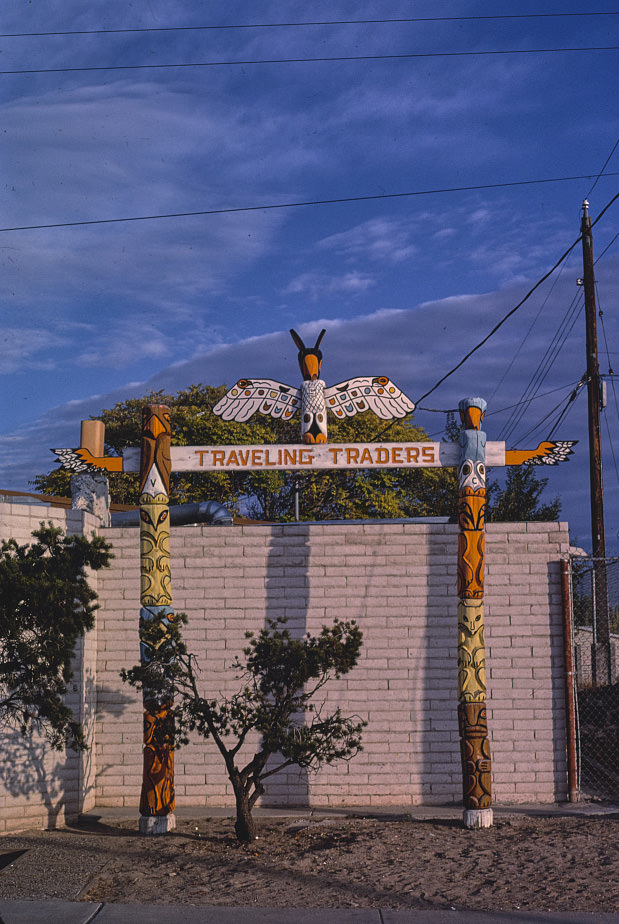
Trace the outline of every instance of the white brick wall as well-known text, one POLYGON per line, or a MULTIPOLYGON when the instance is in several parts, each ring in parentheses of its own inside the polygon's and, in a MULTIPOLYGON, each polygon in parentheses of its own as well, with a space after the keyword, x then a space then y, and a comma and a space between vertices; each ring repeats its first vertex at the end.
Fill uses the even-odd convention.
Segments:
MULTIPOLYGON (((267 618, 286 614, 293 629, 316 632, 335 617, 357 620, 365 636, 360 662, 350 674, 329 686, 326 701, 368 720, 363 752, 348 764, 335 764, 310 777, 295 770, 269 781, 265 803, 326 805, 439 803, 461 799, 461 777, 457 726, 456 615, 457 527, 398 523, 177 528, 172 534, 172 584, 175 609, 189 614, 185 638, 201 664, 204 690, 213 695, 234 690, 234 675, 226 669, 245 645, 245 629, 260 630, 267 618)), ((559 559, 568 549, 566 524, 489 525, 488 529, 486 597, 490 735, 492 744, 494 796, 497 801, 553 801, 565 796, 565 745, 559 559)), ((98 575, 102 606, 98 625, 97 805, 137 805, 140 786, 141 709, 134 693, 117 679, 120 669, 138 661, 139 559, 137 530, 105 530, 119 557, 110 571, 98 575)), ((176 753, 177 804, 229 805, 234 802, 221 760, 212 743, 199 740, 176 753)))
MULTIPOLYGON (((310 777, 294 768, 269 780, 264 803, 272 805, 311 804, 316 806, 428 804, 461 801, 461 776, 457 727, 456 584, 457 527, 439 524, 337 524, 234 527, 181 527, 172 531, 172 587, 175 610, 189 614, 184 638, 201 663, 203 688, 213 696, 236 689, 230 666, 246 644, 245 630, 259 630, 268 618, 287 615, 291 629, 315 632, 335 617, 357 620, 365 635, 358 667, 326 689, 327 703, 367 719, 363 752, 349 763, 335 764, 310 777)), ((486 626, 489 728, 493 758, 493 792, 496 802, 552 801, 566 797, 565 730, 559 559, 569 549, 567 524, 490 524, 486 544, 486 626)), ((138 805, 141 781, 141 704, 135 692, 120 681, 119 671, 138 661, 139 571, 139 529, 103 529, 116 554, 111 567, 93 577, 101 601, 96 628, 84 642, 85 661, 76 674, 75 704, 88 724, 94 743, 85 759, 48 753, 38 741, 28 744, 15 737, 3 743, 10 756, 0 780, 0 831, 47 823, 95 805, 138 805)), ((231 805, 234 801, 221 759, 211 742, 195 741, 176 753, 176 788, 178 805, 231 805)), ((92 528, 94 522, 82 513, 18 504, 0 504, 1 535, 27 540, 40 521, 50 519, 71 529, 92 528)))

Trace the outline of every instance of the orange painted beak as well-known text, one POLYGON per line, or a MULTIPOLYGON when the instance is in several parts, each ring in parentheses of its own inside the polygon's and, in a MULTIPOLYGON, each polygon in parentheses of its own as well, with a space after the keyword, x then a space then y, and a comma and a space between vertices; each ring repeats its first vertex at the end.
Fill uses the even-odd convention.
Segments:
POLYGON ((474 407, 470 407, 466 409, 465 413, 460 415, 466 430, 467 429, 479 430, 484 415, 480 408, 474 407))
POLYGON ((321 363, 317 356, 309 354, 303 358, 302 372, 305 380, 316 380, 319 376, 321 367, 321 363))

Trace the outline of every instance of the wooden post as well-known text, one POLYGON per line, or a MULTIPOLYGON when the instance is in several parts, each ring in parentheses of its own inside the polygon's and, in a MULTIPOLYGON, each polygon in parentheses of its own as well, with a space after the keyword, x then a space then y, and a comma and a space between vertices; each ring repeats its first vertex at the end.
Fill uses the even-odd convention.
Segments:
MULTIPOLYGON (((143 409, 140 473, 140 566, 141 570, 140 653, 142 666, 147 666, 151 659, 151 649, 144 637, 144 631, 157 621, 164 631, 173 617, 171 590, 169 537, 170 417, 169 407, 161 405, 149 405, 143 409)), ((144 722, 143 780, 140 802, 140 832, 144 834, 158 834, 170 832, 175 827, 174 804, 174 751, 169 719, 172 693, 155 695, 145 684, 143 690, 144 722)))
POLYGON ((493 815, 491 804, 491 758, 487 730, 484 621, 483 595, 484 591, 485 519, 486 489, 485 463, 486 435, 480 428, 487 404, 482 398, 466 398, 458 405, 463 426, 460 435, 458 576, 458 710, 463 780, 464 823, 467 828, 488 827, 492 825, 493 815))
POLYGON ((586 332, 590 490, 591 524, 594 594, 592 665, 593 681, 595 685, 613 684, 616 676, 614 649, 610 636, 604 510, 604 499, 602 466, 600 407, 600 388, 601 382, 598 357, 594 263, 592 236, 592 225, 588 209, 589 203, 584 199, 581 226, 583 257, 583 277, 586 332))
POLYGON ((88 449, 92 456, 97 457, 103 457, 105 452, 105 425, 103 421, 99 420, 82 420, 80 434, 80 447, 88 449))
MULTIPOLYGON (((72 503, 72 508, 86 511, 98 517, 102 526, 110 526, 110 513, 109 484, 107 474, 101 471, 79 471, 71 475, 70 484, 72 503)), ((85 449, 95 458, 103 457, 105 452, 105 424, 100 420, 81 420, 80 448, 85 449)))

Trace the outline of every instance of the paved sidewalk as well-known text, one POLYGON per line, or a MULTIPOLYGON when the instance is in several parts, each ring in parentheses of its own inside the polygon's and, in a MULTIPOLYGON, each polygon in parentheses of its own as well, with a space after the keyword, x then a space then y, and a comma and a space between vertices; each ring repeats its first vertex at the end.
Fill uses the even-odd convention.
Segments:
POLYGON ((444 910, 440 911, 407 911, 372 909, 317 909, 271 908, 171 905, 148 905, 77 903, 58 901, 29 902, 25 901, 0 901, 0 919, 3 924, 177 924, 286 924, 619 924, 619 914, 571 912, 552 913, 530 912, 489 912, 444 910))
MULTIPOLYGON (((361 805, 336 807, 294 807, 290 808, 258 807, 252 811, 255 819, 306 818, 310 815, 314 818, 365 816, 379 818, 390 818, 408 816, 415 820, 450 819, 462 819, 463 810, 460 804, 440 805, 406 805, 372 806, 361 805)), ((579 802, 502 804, 493 805, 494 818, 517 815, 532 817, 562 817, 608 815, 619 814, 619 804, 604 802, 583 801, 579 802)), ((85 820, 90 819, 105 823, 122 820, 135 820, 139 817, 135 807, 104 807, 98 806, 80 816, 85 820)), ((176 818, 235 818, 235 807, 176 806, 175 812, 176 818)))

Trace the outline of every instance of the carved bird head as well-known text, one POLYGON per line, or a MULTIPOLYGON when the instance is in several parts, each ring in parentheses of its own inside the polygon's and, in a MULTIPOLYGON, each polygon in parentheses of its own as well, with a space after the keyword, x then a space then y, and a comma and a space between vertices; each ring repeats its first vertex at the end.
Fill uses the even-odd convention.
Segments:
POLYGON ((304 380, 313 380, 318 379, 320 374, 322 361, 322 353, 319 348, 322 340, 326 331, 324 328, 320 333, 314 347, 306 347, 299 335, 292 328, 290 331, 292 338, 299 350, 298 357, 299 364, 304 380))

